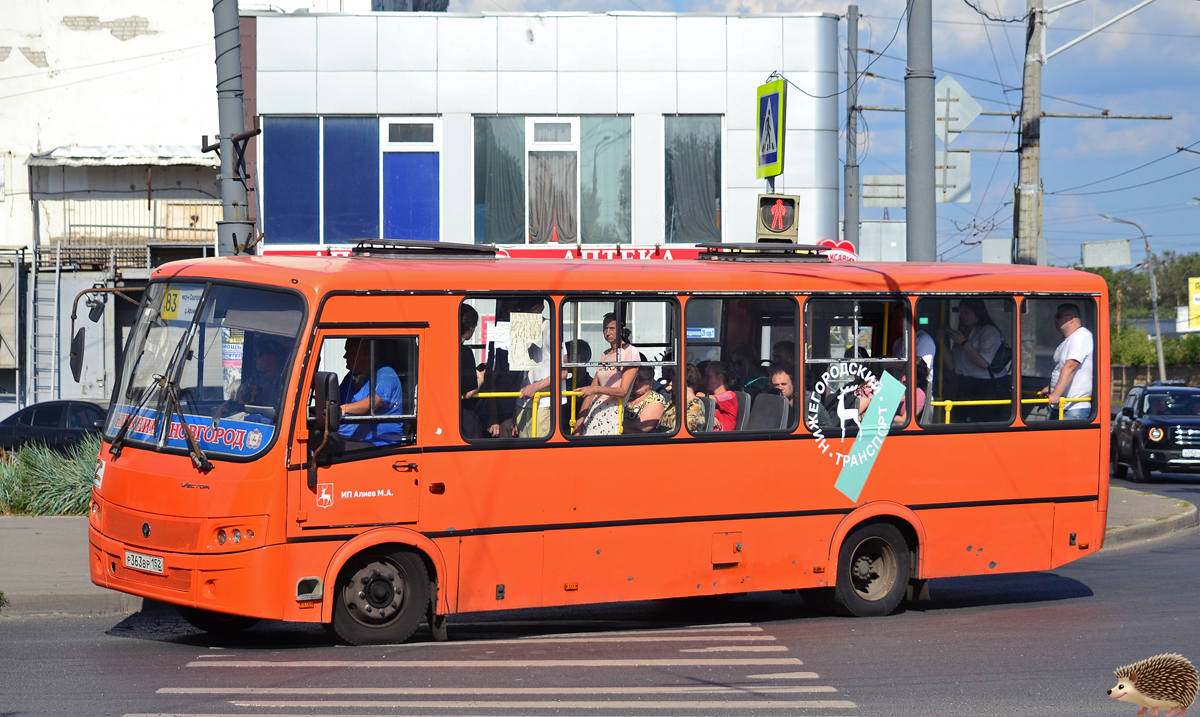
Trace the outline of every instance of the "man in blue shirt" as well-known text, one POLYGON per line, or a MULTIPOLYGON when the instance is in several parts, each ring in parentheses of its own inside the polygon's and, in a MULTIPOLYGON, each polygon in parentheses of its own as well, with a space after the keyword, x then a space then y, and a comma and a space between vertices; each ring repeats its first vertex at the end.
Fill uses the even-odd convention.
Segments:
MULTIPOLYGON (((374 395, 371 394, 371 383, 368 379, 371 371, 371 345, 369 339, 350 338, 346 342, 344 355, 349 373, 340 386, 340 401, 343 415, 353 416, 368 415, 399 415, 403 413, 402 406, 403 392, 399 378, 393 367, 376 363, 374 378, 374 395)), ((347 438, 347 449, 388 445, 400 442, 403 437, 403 426, 399 423, 344 423, 338 427, 338 433, 347 438)))

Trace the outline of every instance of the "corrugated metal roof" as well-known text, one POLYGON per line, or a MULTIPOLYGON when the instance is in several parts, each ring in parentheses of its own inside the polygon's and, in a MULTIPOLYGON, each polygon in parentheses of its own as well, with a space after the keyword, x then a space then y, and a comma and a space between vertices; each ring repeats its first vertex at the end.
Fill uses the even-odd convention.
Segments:
POLYGON ((106 145, 102 146, 64 146, 56 148, 48 153, 30 155, 26 163, 31 166, 66 167, 140 166, 157 166, 186 165, 219 168, 221 162, 214 153, 202 153, 199 146, 175 145, 106 145))

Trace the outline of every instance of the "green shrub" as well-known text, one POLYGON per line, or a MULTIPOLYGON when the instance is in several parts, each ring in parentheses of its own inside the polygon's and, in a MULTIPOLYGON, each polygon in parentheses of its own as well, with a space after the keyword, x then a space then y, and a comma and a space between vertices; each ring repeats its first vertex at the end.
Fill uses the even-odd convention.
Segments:
POLYGON ((26 500, 26 494, 23 482, 23 473, 20 469, 17 452, 13 452, 0 457, 0 514, 19 514, 24 512, 26 500))
POLYGON ((99 436, 90 437, 68 451, 65 455, 51 450, 40 444, 31 444, 21 448, 18 455, 18 463, 25 473, 24 484, 27 497, 24 511, 31 515, 77 515, 86 514, 89 507, 92 483, 101 442, 99 436))

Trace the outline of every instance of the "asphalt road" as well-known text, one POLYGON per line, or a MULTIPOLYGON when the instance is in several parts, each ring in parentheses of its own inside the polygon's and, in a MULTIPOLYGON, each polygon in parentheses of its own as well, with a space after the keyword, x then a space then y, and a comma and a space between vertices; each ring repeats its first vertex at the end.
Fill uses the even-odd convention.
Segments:
POLYGON ((1135 483, 1127 479, 1123 480, 1110 479, 1111 485, 1118 485, 1141 491, 1150 490, 1157 494, 1182 499, 1200 506, 1200 474, 1188 474, 1153 472, 1150 481, 1146 483, 1135 483))
POLYGON ((0 717, 29 714, 330 715, 466 715, 615 717, 619 715, 923 716, 950 709, 976 715, 1063 711, 1092 715, 1131 715, 1135 708, 1107 698, 1114 668, 1158 653, 1175 651, 1200 660, 1200 625, 1195 604, 1200 585, 1200 531, 1194 529, 1154 542, 1096 554, 1051 572, 931 581, 932 601, 882 619, 847 619, 817 616, 794 594, 753 594, 726 601, 657 601, 600 607, 527 611, 451 617, 451 643, 418 642, 404 646, 353 648, 336 645, 319 626, 264 622, 235 640, 220 641, 194 630, 168 610, 142 612, 126 618, 34 618, 0 622, 0 717))

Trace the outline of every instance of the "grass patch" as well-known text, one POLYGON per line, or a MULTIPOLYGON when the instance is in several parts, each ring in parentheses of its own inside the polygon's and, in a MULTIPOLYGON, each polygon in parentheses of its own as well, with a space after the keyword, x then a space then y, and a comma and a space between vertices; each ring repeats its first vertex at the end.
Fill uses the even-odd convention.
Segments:
POLYGON ((0 513, 12 515, 83 515, 88 510, 95 467, 101 443, 99 436, 88 438, 65 453, 59 453, 39 444, 29 444, 14 452, 7 453, 0 461, 0 513))
POLYGON ((5 596, 4 592, 0 590, 0 609, 1 609, 9 604, 9 602, 5 596))
POLYGON ((1147 491, 1143 491, 1138 493, 1140 495, 1146 496, 1150 496, 1155 495, 1151 492, 1147 491))
POLYGON ((1166 520, 1170 517, 1168 516, 1163 516, 1159 517, 1155 517, 1154 520, 1157 521, 1162 521, 1166 520))

